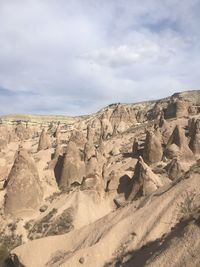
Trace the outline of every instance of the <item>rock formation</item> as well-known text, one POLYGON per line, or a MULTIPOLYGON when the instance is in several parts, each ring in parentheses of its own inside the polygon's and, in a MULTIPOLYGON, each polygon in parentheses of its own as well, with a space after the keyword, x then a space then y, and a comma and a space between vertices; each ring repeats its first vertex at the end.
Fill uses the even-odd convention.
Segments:
POLYGON ((113 132, 113 128, 109 120, 108 119, 103 117, 101 120, 101 135, 103 139, 103 140, 107 140, 108 138, 112 136, 113 132))
POLYGON ((28 213, 33 211, 37 209, 41 204, 43 194, 40 183, 39 175, 34 161, 25 150, 22 149, 17 152, 15 160, 12 168, 8 177, 8 181, 6 189, 5 206, 5 213, 8 214, 16 215, 16 216, 20 213, 28 213))
POLYGON ((168 124, 168 123, 164 118, 164 116, 161 116, 159 122, 160 131, 162 136, 162 143, 166 145, 172 133, 172 131, 168 124))
POLYGON ((145 196, 149 195, 159 188, 159 187, 163 186, 163 184, 161 180, 151 169, 143 160, 140 156, 136 165, 133 177, 131 183, 132 183, 131 188, 131 192, 129 198, 133 199, 139 195, 137 194, 141 194, 145 196))
POLYGON ((89 124, 88 123, 87 130, 87 139, 88 141, 93 143, 94 142, 95 132, 95 128, 94 128, 89 124))
POLYGON ((189 106, 188 107, 188 102, 183 100, 184 99, 178 99, 176 102, 176 117, 178 118, 186 116, 186 118, 189 114, 188 110, 189 106))
POLYGON ((132 108, 124 107, 124 105, 118 104, 114 110, 110 118, 110 121, 113 127, 116 125, 118 125, 122 122, 129 123, 135 123, 137 122, 135 112, 132 108))
POLYGON ((180 178, 183 173, 183 171, 180 163, 178 159, 179 158, 175 158, 164 168, 166 168, 168 175, 171 180, 175 180, 179 178, 180 178))
POLYGON ((16 135, 19 139, 19 140, 23 141, 21 140, 26 140, 30 138, 30 132, 28 128, 20 122, 19 122, 16 127, 15 129, 15 133, 16 135))
POLYGON ((190 118, 188 121, 188 136, 191 137, 193 136, 195 131, 195 127, 196 119, 194 118, 190 118))
POLYGON ((163 155, 163 151, 161 143, 158 137, 151 131, 147 131, 146 137, 143 154, 143 157, 146 163, 149 164, 157 163, 157 162, 161 161, 163 155))
POLYGON ((58 123, 54 136, 57 140, 60 140, 61 132, 60 123, 58 123))
POLYGON ((165 154, 167 158, 173 159, 174 157, 178 157, 183 161, 192 161, 194 160, 194 156, 188 145, 188 141, 187 140, 183 129, 178 125, 177 125, 174 130, 168 142, 165 150, 165 154))
POLYGON ((167 107, 165 111, 165 118, 174 118, 188 117, 189 113, 189 105, 188 101, 185 100, 181 98, 175 99, 171 98, 173 99, 169 102, 167 107))
POLYGON ((81 188, 83 189, 81 190, 95 190, 100 193, 102 193, 104 190, 104 182, 102 176, 102 171, 99 165, 98 161, 96 157, 91 157, 86 163, 86 174, 83 180, 81 188))
POLYGON ((85 162, 89 161, 91 158, 96 156, 96 150, 94 144, 92 142, 88 141, 85 145, 84 150, 84 158, 85 162))
POLYGON ((59 187, 63 190, 68 190, 74 185, 81 184, 83 178, 85 174, 85 165, 83 161, 81 161, 80 154, 79 150, 74 142, 70 141, 68 144, 66 152, 64 156, 64 160, 59 183, 59 187))
POLYGON ((49 136, 47 134, 45 129, 43 129, 40 136, 38 147, 37 151, 44 150, 51 148, 51 142, 49 136))
POLYGON ((191 128, 193 128, 190 134, 191 134, 191 139, 189 145, 190 148, 196 156, 200 156, 200 120, 198 120, 200 119, 196 120, 195 125, 191 128))
POLYGON ((136 156, 138 154, 139 150, 138 146, 139 148, 139 146, 137 138, 134 138, 134 140, 132 148, 132 152, 133 156, 136 156))
POLYGON ((70 141, 74 142, 78 147, 83 148, 85 144, 87 141, 87 140, 83 132, 77 129, 73 129, 72 134, 71 132, 71 136, 69 140, 70 141))

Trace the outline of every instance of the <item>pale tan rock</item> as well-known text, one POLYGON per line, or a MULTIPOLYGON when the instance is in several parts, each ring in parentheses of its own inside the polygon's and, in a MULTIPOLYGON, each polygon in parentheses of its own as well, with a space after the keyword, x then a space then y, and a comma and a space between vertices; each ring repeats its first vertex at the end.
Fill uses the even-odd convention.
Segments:
POLYGON ((175 180, 181 177, 183 173, 183 170, 180 163, 178 158, 177 157, 173 159, 172 160, 166 167, 167 172, 169 177, 171 180, 175 180))
POLYGON ((31 133, 29 129, 24 125, 20 122, 21 123, 18 123, 15 129, 15 133, 16 135, 19 139, 19 140, 23 141, 21 140, 26 140, 30 138, 31 137, 31 133))
POLYGON ((45 150, 51 148, 51 142, 49 137, 48 134, 47 134, 45 129, 43 129, 41 133, 39 141, 38 148, 37 150, 39 151, 41 150, 45 150))
POLYGON ((158 137, 151 131, 147 131, 146 137, 143 154, 144 159, 146 163, 151 164, 156 163, 162 160, 163 152, 162 146, 160 141, 158 137))
POLYGON ((143 160, 140 156, 136 165, 134 175, 132 179, 132 187, 131 192, 129 198, 134 199, 140 192, 145 196, 149 195, 155 191, 160 187, 163 186, 163 182, 161 180, 151 169, 143 160))
POLYGON ((84 150, 84 158, 85 162, 89 160, 93 157, 96 157, 96 149, 93 143, 88 141, 85 145, 84 150))
POLYGON ((196 156, 200 156, 200 120, 198 120, 200 119, 196 120, 193 131, 191 133, 191 139, 189 145, 190 148, 196 156))
POLYGON ((104 140, 105 140, 112 136, 113 132, 113 128, 109 120, 105 118, 104 117, 101 121, 101 135, 103 139, 104 140))
POLYGON ((165 155, 169 158, 178 157, 183 161, 193 161, 194 159, 194 155, 190 149, 188 145, 188 141, 187 140, 183 129, 178 125, 177 125, 174 130, 167 144, 165 151, 165 155), (173 152, 174 150, 174 154, 173 152))
POLYGON ((64 161, 60 179, 59 183, 59 187, 63 190, 67 190, 71 188, 74 184, 81 184, 84 176, 85 174, 85 165, 83 161, 81 161, 79 150, 75 143, 71 141, 68 144, 66 152, 64 157, 64 161))
POLYGON ((84 146, 87 141, 87 140, 84 133, 81 130, 75 129, 74 128, 71 134, 71 136, 69 140, 70 141, 74 142, 78 147, 83 148, 84 148, 84 146))
POLYGON ((178 118, 186 116, 187 117, 189 115, 188 110, 189 106, 188 108, 188 102, 183 100, 178 99, 176 102, 176 117, 178 118))
POLYGON ((6 188, 5 207, 5 214, 11 214, 15 216, 21 213, 24 214, 28 214, 32 212, 38 208, 41 204, 43 194, 40 182, 38 171, 34 161, 25 150, 21 150, 17 152, 15 160, 12 168, 8 177, 8 183, 6 188))

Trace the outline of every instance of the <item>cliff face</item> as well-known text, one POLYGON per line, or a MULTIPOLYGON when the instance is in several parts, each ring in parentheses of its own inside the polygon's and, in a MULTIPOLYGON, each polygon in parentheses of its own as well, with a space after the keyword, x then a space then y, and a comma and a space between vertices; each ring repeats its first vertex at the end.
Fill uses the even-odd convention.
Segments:
POLYGON ((181 255, 176 261, 172 259, 172 251, 176 251, 176 244, 180 244, 179 237, 173 235, 172 227, 179 227, 187 236, 181 239, 185 247, 192 244, 195 257, 192 261, 196 267, 200 261, 197 243, 193 244, 191 234, 193 229, 198 237, 199 231, 198 224, 200 207, 199 148, 200 91, 181 92, 164 99, 133 104, 113 104, 92 115, 78 117, 17 115, 1 117, 0 132, 0 203, 1 211, 0 242, 15 254, 16 266, 36 267, 74 266, 100 267, 117 266, 173 266, 189 266, 190 255, 183 250, 177 248, 177 252, 181 255), (170 240, 170 248, 163 247, 164 251, 155 259, 148 254, 159 250, 159 241, 164 244, 170 240), (181 228, 181 222, 185 222, 185 229, 181 228), (193 226, 187 226, 192 218, 193 226), (142 252, 147 254, 141 259, 142 252))

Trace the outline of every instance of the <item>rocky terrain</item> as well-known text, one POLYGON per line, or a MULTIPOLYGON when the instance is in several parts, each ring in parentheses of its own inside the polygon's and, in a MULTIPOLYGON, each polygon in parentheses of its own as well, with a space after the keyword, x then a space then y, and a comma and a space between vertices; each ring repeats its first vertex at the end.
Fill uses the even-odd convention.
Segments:
POLYGON ((113 104, 92 115, 77 117, 16 115, 2 116, 0 120, 0 267, 74 267, 78 266, 93 267, 195 267, 200 267, 200 98, 200 91, 189 91, 175 94, 164 99, 133 104, 113 104))

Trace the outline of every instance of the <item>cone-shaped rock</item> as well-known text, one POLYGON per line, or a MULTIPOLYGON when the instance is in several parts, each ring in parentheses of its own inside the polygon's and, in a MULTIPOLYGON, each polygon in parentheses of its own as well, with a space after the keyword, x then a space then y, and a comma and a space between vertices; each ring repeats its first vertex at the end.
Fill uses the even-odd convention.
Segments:
POLYGON ((96 157, 92 157, 87 163, 86 161, 86 175, 84 179, 83 178, 82 189, 84 189, 95 190, 99 192, 103 192, 104 190, 104 182, 102 176, 102 171, 99 165, 98 161, 96 157))
POLYGON ((139 194, 146 196, 150 194, 156 190, 160 187, 164 185, 163 184, 159 176, 156 175, 147 164, 143 161, 142 157, 139 157, 138 161, 136 165, 134 175, 132 179, 132 187, 131 192, 129 198, 133 199, 139 194))
POLYGON ((164 168, 166 168, 168 175, 171 180, 175 180, 181 177, 182 173, 182 168, 178 159, 179 158, 175 158, 164 168))
POLYGON ((160 141, 158 137, 153 132, 147 131, 147 133, 144 148, 143 156, 146 163, 151 164, 161 161, 163 153, 162 146, 160 141))
POLYGON ((139 146, 137 138, 134 138, 134 140, 132 148, 132 152, 133 156, 137 155, 138 153, 139 148, 138 150, 138 148, 139 146))
POLYGON ((60 123, 59 122, 55 132, 54 136, 58 141, 60 139, 61 135, 60 123))
POLYGON ((44 128, 41 133, 39 141, 38 148, 37 150, 39 151, 41 150, 45 150, 51 148, 51 144, 50 139, 45 130, 44 128))
POLYGON ((165 155, 169 158, 173 159, 174 157, 178 157, 181 159, 179 160, 188 161, 194 160, 194 156, 188 145, 188 142, 183 129, 179 126, 177 125, 174 130, 167 144, 165 151, 165 155))
POLYGON ((189 145, 189 146, 195 155, 198 156, 200 155, 200 120, 198 120, 200 119, 196 120, 195 125, 193 131, 193 133, 191 133, 191 139, 189 145))
POLYGON ((166 145, 172 133, 172 131, 168 124, 168 123, 164 118, 164 116, 161 116, 159 122, 160 131, 162 136, 162 143, 166 145))
POLYGON ((83 161, 81 161, 79 150, 74 142, 70 141, 67 147, 66 153, 65 153, 63 166, 59 183, 59 187, 64 190, 70 189, 70 187, 76 184, 81 184, 82 182, 83 177, 85 174, 85 166, 83 161))
POLYGON ((34 161, 25 150, 22 149, 17 152, 15 160, 12 168, 8 177, 7 191, 5 199, 5 214, 11 214, 16 215, 20 213, 28 213, 38 208, 41 204, 43 193, 40 184, 39 175, 34 161))

